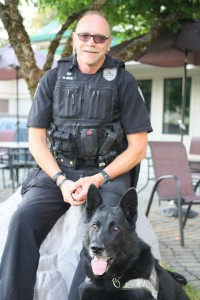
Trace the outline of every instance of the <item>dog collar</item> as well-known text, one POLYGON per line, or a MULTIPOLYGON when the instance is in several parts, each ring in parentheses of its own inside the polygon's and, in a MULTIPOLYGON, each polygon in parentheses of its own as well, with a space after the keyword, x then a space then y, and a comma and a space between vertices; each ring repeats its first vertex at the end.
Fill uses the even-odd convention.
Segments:
POLYGON ((134 289, 143 288, 147 290, 151 293, 155 300, 157 300, 158 294, 158 284, 157 275, 154 267, 153 267, 149 280, 140 278, 130 280, 127 282, 121 287, 120 278, 113 278, 112 281, 113 285, 117 288, 126 289, 134 289))
MULTIPOLYGON (((115 288, 122 289, 136 289, 143 288, 149 291, 152 295, 155 300, 159 299, 158 298, 158 284, 157 275, 154 267, 153 267, 149 280, 140 278, 130 280, 127 282, 121 287, 121 285, 120 281, 121 277, 116 278, 115 276, 112 280, 112 282, 115 287, 115 288)), ((89 278, 87 276, 85 280, 87 282, 91 282, 89 278)))

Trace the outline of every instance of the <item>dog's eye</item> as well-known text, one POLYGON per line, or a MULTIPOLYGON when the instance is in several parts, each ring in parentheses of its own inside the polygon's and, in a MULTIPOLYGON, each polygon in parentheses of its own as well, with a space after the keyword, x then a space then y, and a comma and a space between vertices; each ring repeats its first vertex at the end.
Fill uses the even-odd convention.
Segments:
POLYGON ((98 229, 98 225, 94 223, 93 225, 92 223, 92 228, 96 230, 98 229))
POLYGON ((114 227, 113 225, 113 231, 118 232, 120 231, 120 226, 119 228, 116 224, 114 227))

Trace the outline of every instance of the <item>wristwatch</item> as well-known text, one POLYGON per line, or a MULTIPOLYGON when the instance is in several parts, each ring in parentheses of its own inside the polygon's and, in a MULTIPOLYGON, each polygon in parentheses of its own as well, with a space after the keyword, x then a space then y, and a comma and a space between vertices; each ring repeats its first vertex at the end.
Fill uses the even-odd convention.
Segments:
POLYGON ((108 174, 103 170, 102 169, 101 173, 104 179, 103 185, 104 184, 109 183, 111 180, 108 174))
POLYGON ((66 178, 66 176, 63 172, 59 171, 61 172, 58 172, 54 175, 52 179, 54 182, 55 183, 56 183, 56 179, 57 180, 59 176, 65 176, 66 178))

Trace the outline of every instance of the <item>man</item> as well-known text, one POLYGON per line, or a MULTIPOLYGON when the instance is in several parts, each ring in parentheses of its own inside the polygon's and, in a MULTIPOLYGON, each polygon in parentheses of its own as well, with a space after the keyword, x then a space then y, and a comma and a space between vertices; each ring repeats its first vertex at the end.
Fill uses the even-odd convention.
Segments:
MULTIPOLYGON (((22 187, 23 200, 12 219, 0 269, 0 280, 1 300, 22 300, 33 299, 34 286, 39 258, 39 247, 59 217, 63 215, 71 205, 75 206, 84 204, 89 186, 93 183, 103 192, 122 195, 131 183, 131 171, 145 156, 147 145, 147 133, 152 131, 151 126, 144 102, 135 80, 123 67, 123 62, 115 61, 106 54, 110 49, 112 39, 110 35, 110 27, 105 17, 98 12, 93 11, 85 14, 79 21, 73 34, 73 46, 76 54, 59 62, 58 67, 47 72, 40 81, 28 119, 30 151, 40 167, 32 170, 22 187), (47 141, 47 132, 51 143, 50 149, 47 141)), ((108 205, 116 205, 115 196, 111 196, 108 205)))

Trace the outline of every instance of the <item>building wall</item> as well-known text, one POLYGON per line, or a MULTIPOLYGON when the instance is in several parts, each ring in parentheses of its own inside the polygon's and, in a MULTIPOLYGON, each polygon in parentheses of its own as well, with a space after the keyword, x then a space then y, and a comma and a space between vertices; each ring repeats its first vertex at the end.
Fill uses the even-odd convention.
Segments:
MULTIPOLYGON (((133 62, 126 63, 126 68, 129 72, 133 74, 137 80, 147 80, 151 79, 152 81, 151 109, 151 113, 150 118, 151 118, 152 126, 154 131, 149 135, 149 140, 177 141, 180 141, 181 139, 180 135, 172 134, 162 134, 163 115, 164 95, 164 79, 169 78, 182 78, 183 74, 183 67, 173 68, 166 68, 156 67, 148 65, 143 65, 133 62)), ((200 67, 194 67, 188 66, 187 74, 192 80, 191 92, 190 103, 190 124, 189 135, 184 135, 183 141, 188 151, 189 151, 190 142, 192 136, 200 136, 200 67)))
MULTIPOLYGON (((193 76, 192 86, 191 101, 191 105, 190 118, 191 122, 190 135, 196 136, 200 136, 200 74, 199 74, 193 76)), ((200 71, 198 72, 200 73, 200 71)))
MULTIPOLYGON (((4 101, 7 100, 8 102, 8 110, 7 112, 3 111, 4 112, 0 111, 0 116, 8 115, 11 116, 16 116, 17 112, 17 89, 16 80, 10 80, 6 81, 0 81, 0 101, 6 102, 4 101)), ((19 83, 18 87, 19 93, 19 98, 18 96, 19 102, 19 116, 23 117, 27 116, 31 106, 31 99, 29 91, 26 83, 23 79, 19 79, 18 83, 19 83)))

